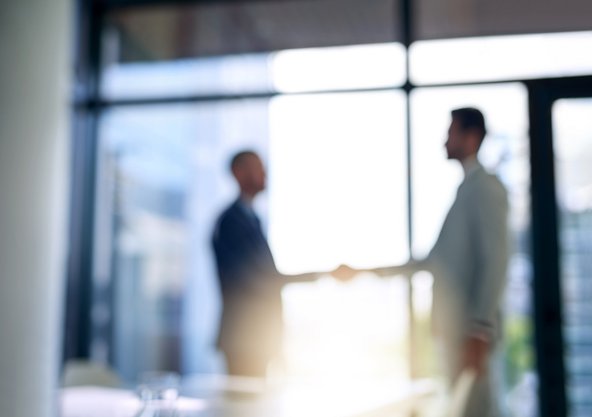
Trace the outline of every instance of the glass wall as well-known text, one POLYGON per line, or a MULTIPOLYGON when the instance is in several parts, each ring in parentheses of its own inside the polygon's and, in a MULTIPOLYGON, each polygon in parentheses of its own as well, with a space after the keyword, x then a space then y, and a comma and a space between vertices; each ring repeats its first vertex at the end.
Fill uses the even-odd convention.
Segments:
MULTIPOLYGON (((270 241, 279 268, 286 273, 329 270, 344 262, 364 266, 387 265, 407 260, 405 162, 404 123, 393 123, 390 110, 397 107, 402 115, 403 99, 402 93, 368 93, 274 99, 270 107, 268 100, 232 101, 216 104, 194 104, 115 108, 102 117, 101 140, 98 243, 103 250, 104 278, 114 280, 114 360, 118 369, 129 379, 155 366, 198 372, 222 371, 213 346, 220 306, 209 241, 216 214, 235 197, 236 190, 228 172, 228 160, 235 151, 247 147, 257 149, 269 163, 270 191, 257 202, 270 231, 270 241), (322 117, 322 108, 338 109, 338 118, 322 117), (183 365, 177 354, 183 345, 183 365), (393 164, 392 155, 400 156, 393 164)), ((331 280, 286 290, 288 329, 303 325, 302 307, 322 288, 332 287, 331 280)), ((329 291, 334 300, 320 298, 316 310, 319 326, 305 328, 327 334, 342 333, 331 329, 353 324, 343 317, 337 321, 330 315, 321 320, 328 306, 347 295, 360 303, 358 291, 336 287, 329 291)), ((380 296, 383 310, 397 304, 398 315, 405 314, 404 289, 394 289, 398 302, 392 305, 383 293, 393 284, 371 281, 363 298, 380 296)), ((364 317, 382 323, 380 333, 393 328, 392 315, 363 313, 356 321, 362 326, 364 317)), ((398 328, 398 344, 404 346, 405 326, 398 328)), ((299 335, 299 342, 314 343, 305 335, 299 335)), ((360 338, 354 330, 347 337, 360 338)), ((403 363, 403 355, 392 355, 403 363)))
POLYGON ((566 99, 555 102, 553 109, 554 143, 557 201, 559 218, 560 258, 560 270, 564 318, 565 358, 567 373, 567 394, 570 407, 570 416, 577 417, 592 415, 592 402, 589 395, 592 390, 592 309, 589 303, 592 292, 592 242, 590 238, 592 230, 592 157, 592 99, 587 99, 566 99))
POLYGON ((408 260, 407 229, 407 199, 406 176, 407 169, 404 109, 405 97, 401 91, 375 92, 301 96, 280 96, 272 101, 270 109, 270 210, 271 216, 270 239, 279 269, 292 273, 314 270, 331 270, 343 262, 358 267, 372 267, 398 264, 408 260))
POLYGON ((220 305, 209 242, 213 224, 218 213, 237 193, 228 173, 228 155, 247 146, 267 157, 268 125, 268 100, 242 100, 222 103, 113 108, 104 114, 101 120, 100 141, 98 215, 102 225, 97 230, 97 246, 104 255, 98 260, 106 275, 97 279, 113 280, 113 362, 125 378, 132 380, 142 371, 159 368, 205 372, 221 368, 214 347, 220 305))
MULTIPOLYGON (((97 233, 98 270, 95 281, 110 283, 113 293, 112 321, 112 346, 107 345, 109 329, 102 329, 100 319, 94 336, 94 354, 98 357, 110 355, 118 371, 131 382, 143 371, 162 367, 187 373, 224 372, 224 364, 214 345, 220 310, 219 291, 209 243, 216 216, 238 193, 228 170, 229 158, 239 149, 254 148, 262 155, 269 171, 269 190, 256 201, 280 271, 288 273, 331 270, 342 262, 367 267, 404 262, 408 257, 405 116, 405 95, 398 91, 323 94, 182 102, 188 96, 259 94, 275 89, 307 91, 392 86, 402 81, 404 63, 401 45, 384 45, 290 51, 270 55, 260 54, 148 64, 113 65, 104 72, 103 95, 110 100, 148 100, 166 95, 181 102, 177 104, 112 106, 101 116, 100 127, 97 233), (367 61, 364 67, 349 65, 340 82, 327 77, 328 72, 315 71, 324 52, 346 64, 367 61), (359 70, 377 68, 371 85, 359 70)), ((284 293, 287 333, 286 366, 293 375, 334 372, 349 362, 348 372, 407 375, 407 293, 405 281, 385 282, 371 278, 358 282, 359 288, 339 285, 327 276, 314 284, 289 286, 284 293), (330 353, 347 338, 352 349, 343 349, 341 358, 330 353), (351 304, 375 306, 354 313, 351 304), (354 347, 352 341, 367 341, 354 347)))
MULTIPOLYGON (((521 83, 427 87, 435 83, 493 81, 588 73, 592 70, 589 59, 563 45, 589 45, 590 32, 567 34, 486 38, 417 42, 409 48, 410 74, 405 74, 405 47, 396 43, 307 49, 126 64, 109 58, 102 74, 101 95, 108 105, 100 117, 95 254, 94 356, 111 360, 125 379, 132 380, 143 370, 166 368, 189 373, 224 372, 224 364, 214 345, 220 310, 219 294, 210 245, 211 228, 218 214, 238 193, 228 170, 229 157, 239 149, 254 148, 262 155, 269 172, 269 190, 256 201, 279 269, 286 273, 329 270, 344 262, 361 268, 394 265, 428 254, 463 175, 459 165, 446 160, 444 145, 452 108, 470 105, 484 110, 490 132, 479 157, 487 168, 498 175, 509 192, 512 251, 504 309, 504 343, 500 347, 498 372, 505 404, 513 416, 536 416, 531 320, 530 193, 527 94, 521 83), (401 88, 408 79, 423 87, 413 88, 408 98, 401 88), (515 60, 527 51, 532 59, 515 60)), ((416 375, 429 378, 439 373, 429 330, 432 276, 423 272, 412 276, 381 280, 369 273, 346 285, 325 276, 315 283, 289 285, 283 293, 286 322, 286 370, 294 375, 410 376, 410 334, 415 334, 416 375)), ((585 211, 585 186, 559 197, 568 209, 566 240, 575 242, 585 211)), ((564 173, 566 191, 579 180, 576 174, 564 173)), ((588 359, 574 354, 571 367, 585 367, 588 359)), ((566 333, 580 339, 587 331, 584 325, 566 333)), ((556 109, 557 120, 566 120, 562 108, 561 102, 556 109)), ((570 252, 567 264, 573 273, 575 255, 570 252)), ((106 33, 106 57, 113 50, 106 33)), ((557 155, 577 155, 569 148, 557 155)), ((574 385, 574 396, 583 391, 574 385)), ((562 131, 556 137, 572 137, 562 131)))

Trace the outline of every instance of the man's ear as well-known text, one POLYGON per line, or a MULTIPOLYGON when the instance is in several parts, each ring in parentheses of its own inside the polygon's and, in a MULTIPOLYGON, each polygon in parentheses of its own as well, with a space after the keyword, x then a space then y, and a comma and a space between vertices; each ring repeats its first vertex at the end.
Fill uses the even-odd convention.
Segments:
POLYGON ((475 130, 471 130, 467 132, 467 140, 470 141, 470 145, 471 149, 475 151, 475 152, 479 150, 482 141, 481 140, 479 132, 475 130))

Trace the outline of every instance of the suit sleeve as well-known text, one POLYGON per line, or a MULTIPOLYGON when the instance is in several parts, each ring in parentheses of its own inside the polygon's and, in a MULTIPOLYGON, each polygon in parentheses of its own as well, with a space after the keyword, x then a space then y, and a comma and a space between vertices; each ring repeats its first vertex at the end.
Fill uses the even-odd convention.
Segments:
POLYGON ((263 289, 270 285, 271 279, 278 275, 272 256, 267 246, 262 246, 262 242, 236 217, 229 216, 221 221, 217 228, 214 244, 222 286, 231 286, 233 291, 241 289, 246 290, 259 288, 263 289))
POLYGON ((494 337, 493 331, 499 310, 507 278, 508 248, 508 205, 506 192, 503 186, 496 180, 489 187, 480 189, 478 199, 474 204, 472 229, 475 233, 474 237, 477 270, 475 274, 472 291, 474 298, 470 309, 473 333, 485 334, 489 338, 494 337))

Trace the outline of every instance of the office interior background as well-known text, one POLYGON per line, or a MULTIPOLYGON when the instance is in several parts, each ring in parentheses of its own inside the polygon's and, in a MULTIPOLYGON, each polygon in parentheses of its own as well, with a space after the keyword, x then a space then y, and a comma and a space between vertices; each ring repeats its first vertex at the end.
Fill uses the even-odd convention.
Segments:
MULTIPOLYGON (((592 408, 592 309, 587 301, 592 294, 592 163, 592 6, 585 0, 504 1, 462 0, 269 0, 231 1, 100 0, 46 4, 33 0, 2 5, 2 138, 0 156, 2 293, 1 398, 13 415, 50 415, 62 364, 77 357, 110 365, 129 383, 145 370, 168 369, 185 375, 225 372, 222 358, 214 346, 221 305, 209 240, 216 215, 237 193, 228 169, 228 159, 237 149, 254 148, 264 157, 269 173, 269 190, 257 201, 279 269, 287 273, 329 270, 344 262, 357 267, 384 267, 427 255, 463 175, 460 167, 446 160, 444 145, 450 109, 471 104, 484 110, 490 132, 479 158, 501 178, 509 193, 512 252, 504 307, 504 341, 499 360, 501 400, 512 416, 591 416, 592 408), (34 406, 21 390, 40 400, 34 406)), ((327 276, 314 283, 288 285, 283 293, 286 323, 285 373, 299 378, 438 378, 438 365, 429 322, 432 277, 424 272, 382 280, 368 273, 345 285, 327 276)))

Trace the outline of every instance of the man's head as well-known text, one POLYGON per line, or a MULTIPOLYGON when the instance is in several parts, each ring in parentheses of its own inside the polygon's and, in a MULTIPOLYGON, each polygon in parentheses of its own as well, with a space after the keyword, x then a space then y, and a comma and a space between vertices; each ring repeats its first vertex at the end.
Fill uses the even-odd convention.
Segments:
POLYGON ((448 138, 445 144, 448 159, 454 159, 462 161, 471 156, 476 155, 486 134, 486 128, 483 114, 478 109, 468 107, 451 110, 452 121, 448 131, 448 138))
POLYGON ((230 167, 231 171, 239 186, 242 194, 248 197, 253 198, 260 192, 265 189, 266 181, 266 175, 261 158, 253 151, 248 150, 237 153, 231 160, 230 167))

